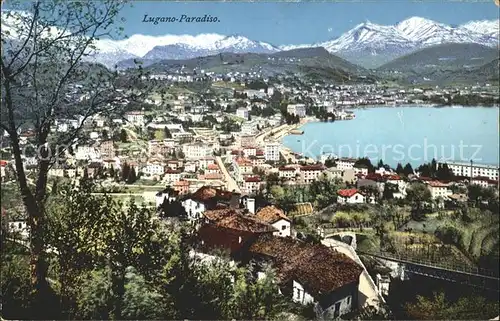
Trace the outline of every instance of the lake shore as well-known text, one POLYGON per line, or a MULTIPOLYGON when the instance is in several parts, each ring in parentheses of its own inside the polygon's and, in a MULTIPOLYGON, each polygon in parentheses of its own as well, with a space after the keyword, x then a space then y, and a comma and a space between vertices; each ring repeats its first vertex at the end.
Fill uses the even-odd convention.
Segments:
POLYGON ((498 164, 498 110, 479 106, 475 108, 463 108, 448 106, 441 108, 431 108, 427 105, 416 106, 373 108, 357 108, 355 119, 330 122, 324 122, 310 117, 307 123, 301 124, 295 127, 304 131, 304 135, 285 135, 290 131, 282 132, 275 139, 279 139, 284 148, 314 159, 318 159, 322 153, 331 153, 344 157, 366 157, 387 160, 390 164, 395 166, 399 162, 415 164, 420 164, 430 161, 434 158, 468 162, 472 159, 479 163, 498 164))

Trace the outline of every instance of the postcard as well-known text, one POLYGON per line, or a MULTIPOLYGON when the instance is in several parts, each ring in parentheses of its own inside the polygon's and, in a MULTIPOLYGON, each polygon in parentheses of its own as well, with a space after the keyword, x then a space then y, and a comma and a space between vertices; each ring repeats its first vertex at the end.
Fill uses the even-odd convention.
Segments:
POLYGON ((239 1, 3 0, 1 15, 1 100, 0 119, 1 281, 0 316, 2 320, 108 320, 498 320, 500 272, 499 232, 499 47, 499 0, 463 1, 239 1))

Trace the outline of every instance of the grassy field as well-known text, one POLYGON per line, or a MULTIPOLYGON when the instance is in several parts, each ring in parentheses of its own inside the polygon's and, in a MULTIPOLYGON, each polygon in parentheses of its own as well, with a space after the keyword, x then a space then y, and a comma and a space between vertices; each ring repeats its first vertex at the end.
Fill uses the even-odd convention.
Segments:
POLYGON ((242 84, 234 82, 229 82, 217 81, 219 82, 214 82, 212 83, 212 87, 219 88, 223 88, 239 90, 244 90, 242 89, 246 88, 240 85, 242 84))
POLYGON ((498 216, 490 213, 481 213, 476 211, 472 211, 471 222, 466 222, 448 212, 441 213, 428 217, 425 221, 421 222, 410 221, 405 227, 411 228, 414 231, 423 232, 434 235, 435 234, 440 235, 442 239, 446 240, 450 239, 449 243, 453 243, 455 245, 471 259, 476 260, 483 255, 498 255, 499 241, 499 233, 498 216))

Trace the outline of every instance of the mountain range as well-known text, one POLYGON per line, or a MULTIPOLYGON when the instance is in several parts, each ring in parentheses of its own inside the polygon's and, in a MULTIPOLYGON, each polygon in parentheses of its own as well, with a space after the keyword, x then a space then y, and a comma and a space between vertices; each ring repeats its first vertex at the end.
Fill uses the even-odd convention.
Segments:
MULTIPOLYGON (((323 47, 330 52, 366 68, 375 68, 396 58, 424 48, 439 44, 452 43, 474 43, 492 47, 498 47, 499 21, 472 21, 459 26, 451 26, 420 17, 412 17, 396 24, 387 26, 375 24, 368 21, 360 24, 336 38, 328 41, 311 44, 277 46, 264 42, 251 40, 241 35, 235 35, 227 36, 216 34, 154 36, 134 35, 124 40, 99 40, 96 44, 99 51, 91 58, 106 65, 110 66, 124 60, 141 58, 147 65, 161 60, 186 59, 217 54, 225 52, 236 53, 273 53, 285 50, 301 48, 323 47)), ((122 67, 130 65, 121 63, 122 67)))
MULTIPOLYGON (((86 58, 89 61, 100 63, 108 67, 130 68, 134 66, 134 61, 139 60, 146 66, 165 60, 182 60, 215 55, 222 53, 244 53, 271 54, 294 49, 323 47, 330 53, 366 68, 375 68, 395 59, 426 48, 441 44, 449 44, 453 43, 464 44, 471 43, 490 47, 498 50, 499 40, 499 21, 472 21, 459 26, 452 26, 419 17, 412 17, 393 25, 381 25, 372 23, 368 21, 360 24, 336 38, 323 42, 311 44, 276 46, 265 42, 252 40, 240 35, 231 35, 227 36, 216 34, 148 36, 137 34, 121 40, 103 39, 95 41, 95 47, 86 58)), ((5 36, 4 30, 12 29, 12 24, 5 17, 2 11, 2 36, 5 36)), ((11 33, 12 42, 16 41, 14 33, 11 33)))

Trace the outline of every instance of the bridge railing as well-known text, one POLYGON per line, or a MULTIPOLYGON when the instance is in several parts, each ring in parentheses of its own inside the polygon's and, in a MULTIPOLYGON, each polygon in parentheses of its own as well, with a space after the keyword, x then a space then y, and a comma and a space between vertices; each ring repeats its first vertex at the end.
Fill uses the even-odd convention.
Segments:
POLYGON ((478 275, 497 278, 499 277, 498 271, 486 269, 465 265, 453 263, 445 262, 435 262, 428 260, 422 259, 418 259, 410 255, 406 255, 401 253, 394 253, 379 251, 381 252, 367 252, 357 251, 361 254, 371 255, 375 255, 381 257, 381 258, 396 259, 400 261, 404 261, 420 265, 428 266, 433 268, 437 268, 444 269, 452 271, 478 275))

